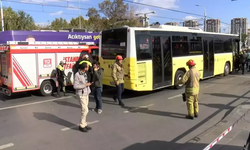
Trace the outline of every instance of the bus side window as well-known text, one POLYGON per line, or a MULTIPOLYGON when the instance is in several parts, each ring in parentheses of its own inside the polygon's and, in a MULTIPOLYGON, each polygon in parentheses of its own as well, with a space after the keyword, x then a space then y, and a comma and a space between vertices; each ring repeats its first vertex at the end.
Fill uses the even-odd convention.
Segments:
POLYGON ((224 51, 224 39, 222 38, 216 38, 214 41, 214 49, 215 53, 223 53, 224 51))
POLYGON ((152 49, 150 48, 150 44, 151 40, 149 35, 136 35, 136 48, 137 56, 137 60, 148 60, 150 59, 151 61, 152 57, 152 49))
POLYGON ((176 55, 177 57, 180 56, 187 56, 189 55, 189 51, 188 38, 187 36, 172 36, 172 49, 174 58, 176 55))

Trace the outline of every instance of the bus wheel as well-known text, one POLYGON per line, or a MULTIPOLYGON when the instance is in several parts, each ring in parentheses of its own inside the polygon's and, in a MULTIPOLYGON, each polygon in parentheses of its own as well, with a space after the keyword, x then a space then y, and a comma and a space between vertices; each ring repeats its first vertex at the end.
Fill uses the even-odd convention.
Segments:
POLYGON ((48 81, 43 81, 43 82, 40 87, 40 94, 44 96, 48 96, 53 94, 54 88, 53 83, 51 81, 47 80, 48 81))
POLYGON ((227 76, 230 72, 230 64, 228 63, 226 63, 224 69, 224 76, 227 76))
POLYGON ((183 88, 183 84, 178 84, 178 82, 182 80, 184 73, 184 71, 180 70, 178 70, 175 75, 175 82, 174 87, 175 89, 179 89, 183 88))

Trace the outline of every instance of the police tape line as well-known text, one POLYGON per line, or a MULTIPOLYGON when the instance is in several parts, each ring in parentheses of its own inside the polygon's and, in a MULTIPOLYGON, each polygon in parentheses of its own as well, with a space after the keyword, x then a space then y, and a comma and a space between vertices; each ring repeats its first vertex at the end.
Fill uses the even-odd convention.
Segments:
POLYGON ((216 144, 224 137, 231 131, 236 124, 238 124, 238 123, 242 118, 246 116, 247 113, 249 113, 250 109, 248 109, 247 112, 246 112, 232 125, 227 129, 219 136, 212 142, 202 150, 209 150, 210 149, 216 144))

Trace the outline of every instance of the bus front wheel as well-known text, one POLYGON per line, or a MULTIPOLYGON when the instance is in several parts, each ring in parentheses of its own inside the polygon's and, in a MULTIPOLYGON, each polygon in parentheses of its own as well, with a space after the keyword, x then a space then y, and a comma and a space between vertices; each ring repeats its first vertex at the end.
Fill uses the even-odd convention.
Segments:
POLYGON ((183 88, 184 85, 182 84, 178 84, 180 80, 181 81, 182 80, 184 73, 184 71, 180 70, 178 70, 175 75, 175 82, 174 87, 175 89, 179 89, 183 88))

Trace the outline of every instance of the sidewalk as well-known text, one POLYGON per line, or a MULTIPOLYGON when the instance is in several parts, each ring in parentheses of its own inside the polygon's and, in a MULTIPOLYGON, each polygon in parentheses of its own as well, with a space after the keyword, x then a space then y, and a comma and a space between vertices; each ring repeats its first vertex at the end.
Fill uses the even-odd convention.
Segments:
POLYGON ((250 106, 250 100, 247 101, 247 102, 242 105, 240 105, 233 110, 229 115, 220 122, 208 130, 197 136, 192 139, 182 146, 186 149, 184 150, 192 150, 197 149, 201 150, 205 148, 204 145, 208 145, 212 142, 218 137, 226 130, 235 123, 238 119, 248 111, 246 115, 237 123, 235 125, 229 133, 227 134, 218 142, 214 141, 217 143, 210 149, 213 150, 238 150, 241 146, 243 150, 243 145, 244 145, 248 137, 250 130, 250 110, 249 112, 250 106), (228 148, 231 146, 233 148, 228 148))

